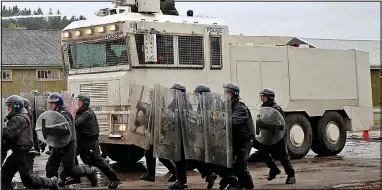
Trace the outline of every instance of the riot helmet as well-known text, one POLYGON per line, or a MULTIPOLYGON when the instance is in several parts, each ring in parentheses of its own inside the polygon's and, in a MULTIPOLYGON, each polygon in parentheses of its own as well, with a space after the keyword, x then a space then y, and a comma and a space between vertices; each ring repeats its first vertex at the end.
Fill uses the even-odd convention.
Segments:
POLYGON ((45 91, 43 94, 43 96, 45 96, 49 97, 51 93, 50 91, 45 91))
POLYGON ((60 107, 64 105, 64 102, 62 97, 61 94, 60 94, 56 92, 52 93, 51 93, 48 98, 47 102, 51 104, 55 104, 56 106, 60 107))
POLYGON ((170 89, 182 91, 180 92, 186 92, 186 88, 183 84, 179 83, 174 83, 170 88, 170 89))
POLYGON ((275 92, 270 88, 265 88, 259 93, 261 101, 263 101, 263 96, 267 97, 269 99, 263 103, 270 103, 274 102, 275 98, 275 92))
POLYGON ((239 97, 240 92, 240 88, 237 84, 233 83, 229 83, 223 86, 224 94, 227 95, 228 93, 232 95, 230 95, 232 100, 235 99, 240 99, 240 95, 239 97))
POLYGON ((88 107, 90 103, 90 96, 88 94, 84 93, 80 93, 76 98, 78 100, 83 102, 86 107, 88 107))
POLYGON ((204 84, 199 84, 201 85, 197 85, 194 90, 195 93, 201 94, 205 92, 211 92, 210 87, 208 85, 204 84))
POLYGON ((7 98, 5 102, 7 107, 11 107, 12 109, 12 111, 8 113, 10 114, 13 113, 27 113, 26 109, 24 107, 24 103, 23 98, 17 95, 12 95, 7 98))
POLYGON ((27 110, 29 108, 30 104, 28 99, 24 98, 22 98, 23 100, 24 106, 27 110))

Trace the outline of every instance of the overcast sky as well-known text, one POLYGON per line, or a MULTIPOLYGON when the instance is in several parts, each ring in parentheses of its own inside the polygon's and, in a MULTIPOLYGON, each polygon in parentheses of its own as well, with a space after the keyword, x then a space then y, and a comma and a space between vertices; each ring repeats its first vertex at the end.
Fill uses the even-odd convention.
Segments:
MULTIPOLYGON (((364 2, 306 2, 302 3, 294 2, 259 2, 243 3, 237 2, 233 3, 202 3, 198 2, 188 3, 177 2, 176 6, 180 14, 184 16, 189 9, 194 10, 194 15, 199 15, 224 18, 229 26, 230 34, 240 34, 258 36, 290 36, 299 37, 322 38, 359 39, 380 39, 380 3, 364 2)), ((36 9, 40 6, 46 14, 51 7, 54 11, 60 9, 63 15, 72 16, 72 15, 90 17, 97 11, 102 8, 110 7, 113 5, 108 2, 53 2, 49 3, 27 2, 4 2, 3 5, 8 6, 18 5, 20 9, 27 8, 36 9)))

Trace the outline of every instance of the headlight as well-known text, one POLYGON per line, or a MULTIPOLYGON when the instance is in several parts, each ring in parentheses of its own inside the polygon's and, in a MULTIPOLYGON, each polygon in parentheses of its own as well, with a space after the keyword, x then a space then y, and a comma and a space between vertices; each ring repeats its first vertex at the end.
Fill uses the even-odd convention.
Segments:
POLYGON ((69 32, 64 32, 63 35, 64 38, 69 38, 69 32))
POLYGON ((114 126, 113 130, 116 132, 122 132, 126 130, 126 125, 124 124, 114 124, 114 126))
POLYGON ((86 29, 85 32, 87 35, 91 35, 92 34, 92 30, 90 29, 86 29))
POLYGON ((111 31, 115 31, 116 29, 116 25, 112 24, 114 25, 109 25, 109 30, 111 31))
POLYGON ((74 35, 77 37, 81 35, 81 31, 75 31, 74 35))
POLYGON ((96 27, 96 32, 100 33, 104 32, 104 27, 102 26, 98 26, 100 27, 96 27))

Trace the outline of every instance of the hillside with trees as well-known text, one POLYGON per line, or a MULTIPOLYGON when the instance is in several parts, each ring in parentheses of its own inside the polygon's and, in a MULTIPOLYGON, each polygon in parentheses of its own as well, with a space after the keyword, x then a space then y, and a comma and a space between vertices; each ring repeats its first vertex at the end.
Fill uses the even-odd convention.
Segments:
POLYGON ((42 17, 16 18, 18 19, 5 19, 4 17, 20 16, 37 15, 62 15, 59 10, 55 11, 55 12, 51 9, 45 14, 41 8, 36 9, 38 10, 25 9, 21 10, 16 6, 11 7, 7 7, 3 6, 1 11, 2 21, 1 26, 2 28, 21 29, 29 29, 33 30, 40 29, 56 29, 61 30, 65 27, 70 23, 74 21, 83 20, 87 19, 82 15, 78 16, 80 17, 72 16, 70 19, 66 16, 42 17))

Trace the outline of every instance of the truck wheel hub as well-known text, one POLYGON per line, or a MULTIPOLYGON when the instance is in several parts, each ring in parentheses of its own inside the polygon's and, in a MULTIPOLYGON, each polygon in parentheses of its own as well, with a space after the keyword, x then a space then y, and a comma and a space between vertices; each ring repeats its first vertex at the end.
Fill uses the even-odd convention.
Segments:
POLYGON ((333 121, 332 121, 328 123, 326 127, 326 137, 327 141, 331 143, 332 144, 336 144, 338 142, 340 135, 340 133, 339 128, 337 123, 333 121))
POLYGON ((302 128, 299 124, 295 124, 291 127, 290 134, 290 138, 291 142, 295 147, 299 147, 303 145, 304 139, 304 132, 302 128))

